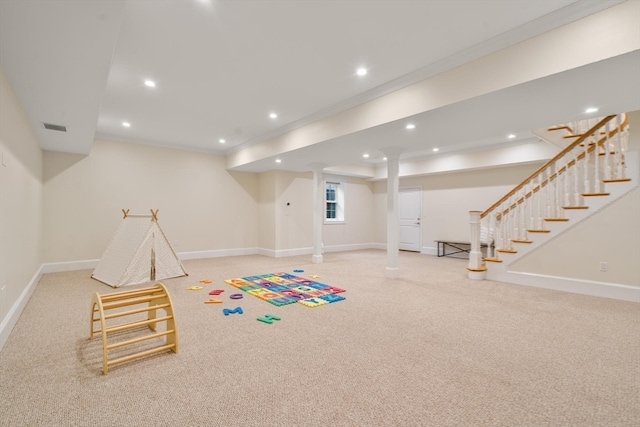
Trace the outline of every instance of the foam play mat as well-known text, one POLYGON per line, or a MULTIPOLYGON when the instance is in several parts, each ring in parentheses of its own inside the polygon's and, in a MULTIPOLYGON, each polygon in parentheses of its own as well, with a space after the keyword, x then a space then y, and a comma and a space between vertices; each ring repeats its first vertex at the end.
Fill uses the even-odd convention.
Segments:
POLYGON ((338 294, 346 292, 346 290, 338 287, 332 286, 302 277, 297 276, 286 273, 271 273, 267 274, 225 280, 226 283, 231 285, 248 294, 252 295, 268 302, 276 306, 282 306, 294 303, 299 303, 309 307, 316 307, 340 301, 346 299, 338 294))

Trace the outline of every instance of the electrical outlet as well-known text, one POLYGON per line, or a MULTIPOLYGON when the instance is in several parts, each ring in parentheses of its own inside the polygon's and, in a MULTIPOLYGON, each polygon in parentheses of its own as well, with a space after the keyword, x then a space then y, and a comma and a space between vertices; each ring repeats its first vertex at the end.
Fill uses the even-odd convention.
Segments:
POLYGON ((600 262, 600 268, 599 268, 601 272, 607 272, 608 270, 608 262, 600 262))

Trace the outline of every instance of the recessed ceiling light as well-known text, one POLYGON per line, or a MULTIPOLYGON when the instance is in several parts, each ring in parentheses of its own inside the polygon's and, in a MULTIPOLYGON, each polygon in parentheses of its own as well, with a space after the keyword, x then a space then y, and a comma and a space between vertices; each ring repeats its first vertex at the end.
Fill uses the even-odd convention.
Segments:
POLYGON ((363 153, 363 158, 368 158, 371 156, 369 154, 365 153, 364 155, 363 153))
POLYGON ((154 81, 150 80, 145 80, 144 84, 146 85, 144 86, 151 87, 156 87, 156 83, 154 81))
POLYGON ((512 139, 516 137, 516 135, 514 134, 510 134, 506 136, 510 139, 512 139))
POLYGON ((219 139, 219 143, 223 144, 227 142, 226 141, 225 139, 219 139))
POLYGON ((415 124, 407 124, 406 127, 406 129, 414 129, 416 127, 415 124))
POLYGON ((269 116, 271 119, 275 119, 279 116, 277 114, 272 112, 272 113, 269 114, 269 116))
POLYGON ((276 159, 275 161, 276 163, 280 163, 283 161, 280 159, 276 159))
POLYGON ((432 151, 434 152, 438 152, 439 150, 439 148, 435 147, 437 148, 433 148, 432 151))
POLYGON ((127 128, 131 126, 132 125, 128 122, 122 122, 122 126, 127 127, 127 128))
POLYGON ((593 113, 598 111, 598 108, 592 107, 585 109, 585 113, 590 114, 588 113, 593 113))
POLYGON ((356 72, 358 76, 363 76, 367 74, 368 70, 366 68, 360 67, 362 68, 358 68, 356 72))
POLYGON ((383 157, 383 160, 386 161, 387 161, 387 157, 383 157))

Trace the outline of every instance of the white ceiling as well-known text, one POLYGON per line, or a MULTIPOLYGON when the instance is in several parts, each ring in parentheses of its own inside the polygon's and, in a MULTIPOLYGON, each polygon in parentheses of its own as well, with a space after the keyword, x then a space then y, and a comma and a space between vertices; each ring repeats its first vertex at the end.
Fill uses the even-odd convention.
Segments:
MULTIPOLYGON (((0 63, 44 150, 89 154, 95 136, 225 155, 375 98, 461 64, 614 5, 620 1, 530 0, 509 1, 463 0, 383 1, 348 0, 336 1, 218 1, 212 0, 134 1, 24 1, 0 0, 0 63), (43 129, 42 122, 68 126, 66 134, 43 129), (369 70, 367 76, 357 77, 356 68, 363 66, 369 70), (144 86, 145 78, 156 82, 155 89, 144 86), (275 121, 267 117, 271 111, 279 113, 275 121)), ((430 155, 435 140, 447 145, 445 150, 473 150, 506 142, 506 132, 515 132, 521 141, 531 137, 531 124, 551 125, 571 116, 588 101, 570 91, 549 109, 529 108, 522 100, 523 90, 551 97, 561 80, 592 79, 613 67, 637 66, 637 57, 590 68, 585 68, 492 94, 482 100, 471 100, 416 119, 420 129, 430 129, 437 138, 417 138, 408 147, 407 156, 430 155), (450 113, 477 117, 456 135, 437 125, 450 113), (480 114, 493 99, 496 105, 511 106, 497 122, 480 114)), ((381 126, 295 152, 277 168, 297 170, 314 160, 350 163, 362 162, 362 149, 372 150, 371 165, 382 160, 377 148, 397 135, 395 127, 381 126)), ((271 159, 247 165, 240 170, 263 171, 275 166, 271 159)))

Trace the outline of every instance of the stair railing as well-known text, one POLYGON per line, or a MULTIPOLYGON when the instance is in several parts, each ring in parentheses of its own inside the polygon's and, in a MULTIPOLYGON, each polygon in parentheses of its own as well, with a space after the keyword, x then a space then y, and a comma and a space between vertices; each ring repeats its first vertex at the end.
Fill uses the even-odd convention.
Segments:
POLYGON ((471 276, 486 270, 485 262, 501 262, 500 253, 516 253, 515 244, 532 243, 531 236, 537 233, 548 233, 547 222, 569 220, 563 216, 566 209, 586 209, 584 202, 585 197, 608 195, 604 190, 604 183, 626 181, 625 155, 628 145, 628 122, 626 113, 553 127, 549 130, 565 129, 569 132, 565 138, 576 139, 484 211, 471 211, 471 245, 468 269, 471 276), (481 244, 487 245, 487 256, 482 258, 481 244))

